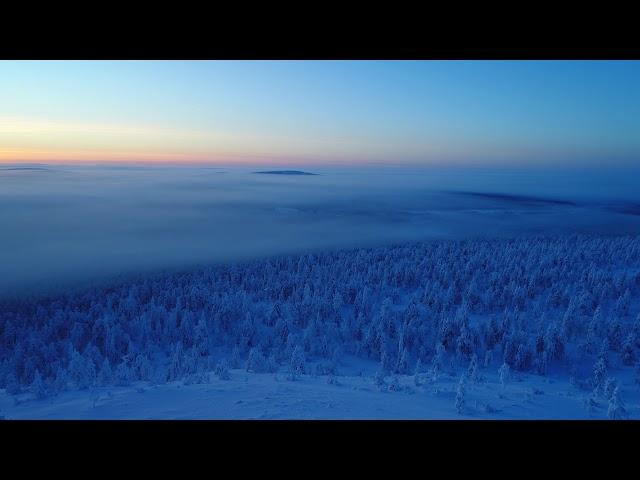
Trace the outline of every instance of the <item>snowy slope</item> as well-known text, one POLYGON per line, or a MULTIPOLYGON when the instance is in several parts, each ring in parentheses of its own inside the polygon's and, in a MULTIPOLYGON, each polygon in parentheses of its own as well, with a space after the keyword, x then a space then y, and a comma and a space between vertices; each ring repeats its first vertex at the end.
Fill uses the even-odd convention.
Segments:
MULTIPOLYGON (((30 394, 21 395, 18 400, 6 394, 0 394, 0 414, 7 419, 490 419, 497 420, 522 419, 608 419, 607 402, 602 400, 590 411, 585 403, 591 392, 569 384, 566 377, 547 377, 519 374, 502 386, 496 372, 482 370, 483 381, 468 386, 463 413, 458 413, 454 406, 459 377, 444 374, 434 383, 425 378, 417 386, 413 375, 399 375, 400 391, 390 391, 391 377, 387 377, 383 386, 377 386, 371 376, 347 375, 335 377, 336 383, 329 385, 327 376, 304 375, 293 381, 287 381, 285 373, 271 374, 248 373, 242 369, 231 369, 229 380, 221 380, 211 373, 205 384, 185 384, 181 382, 170 382, 164 385, 151 385, 146 382, 138 382, 128 387, 102 387, 95 390, 65 392, 54 398, 37 400, 30 394)), ((640 419, 640 390, 628 376, 622 375, 622 380, 626 409, 631 419, 640 419)), ((370 371, 375 365, 367 365, 370 371)))

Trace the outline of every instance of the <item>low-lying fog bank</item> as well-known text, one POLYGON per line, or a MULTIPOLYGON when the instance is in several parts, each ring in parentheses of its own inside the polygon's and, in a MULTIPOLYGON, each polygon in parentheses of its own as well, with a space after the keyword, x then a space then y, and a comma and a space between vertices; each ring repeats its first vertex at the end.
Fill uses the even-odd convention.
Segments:
POLYGON ((355 168, 304 168, 317 175, 255 175, 256 168, 8 165, 0 167, 0 296, 65 289, 120 275, 278 254, 331 248, 385 244, 429 238, 512 235, 567 232, 640 233, 640 183, 633 174, 592 172, 510 172, 470 170, 355 168))

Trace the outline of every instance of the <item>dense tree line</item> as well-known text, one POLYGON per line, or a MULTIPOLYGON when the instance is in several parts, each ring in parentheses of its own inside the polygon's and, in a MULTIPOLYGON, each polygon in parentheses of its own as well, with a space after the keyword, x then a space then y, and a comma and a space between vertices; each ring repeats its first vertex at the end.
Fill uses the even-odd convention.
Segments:
MULTIPOLYGON (((158 382, 186 379, 198 382, 207 371, 228 379, 228 368, 241 368, 257 372, 272 372, 285 367, 292 379, 306 372, 334 376, 341 356, 350 354, 379 361, 383 374, 408 374, 421 369, 436 375, 438 370, 463 365, 475 376, 480 365, 545 375, 550 369, 586 365, 593 371, 592 386, 615 399, 613 410, 618 415, 620 402, 615 386, 605 386, 611 361, 630 367, 636 364, 640 342, 640 237, 569 236, 489 240, 435 241, 407 245, 289 256, 201 269, 185 273, 159 275, 113 287, 96 288, 80 293, 28 301, 0 302, 0 387, 13 394, 30 389, 40 398, 70 388, 86 389, 96 385, 123 385, 139 380, 158 382)), ((457 404, 463 410, 465 381, 461 381, 457 404)))

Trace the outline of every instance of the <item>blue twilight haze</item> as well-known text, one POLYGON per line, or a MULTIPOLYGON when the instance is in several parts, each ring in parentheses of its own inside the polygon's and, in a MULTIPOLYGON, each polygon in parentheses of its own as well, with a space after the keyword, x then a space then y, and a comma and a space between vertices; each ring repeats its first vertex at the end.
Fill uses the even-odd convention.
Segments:
POLYGON ((640 419, 640 62, 632 61, 298 61, 150 61, 0 62, 0 419, 640 419))

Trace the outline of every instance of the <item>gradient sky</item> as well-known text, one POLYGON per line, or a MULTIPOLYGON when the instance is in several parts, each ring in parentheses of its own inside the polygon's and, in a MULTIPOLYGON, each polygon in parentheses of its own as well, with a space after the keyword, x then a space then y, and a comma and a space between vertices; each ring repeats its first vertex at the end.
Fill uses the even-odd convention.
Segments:
POLYGON ((640 61, 414 61, 0 61, 0 162, 57 162, 148 161, 286 165, 364 163, 545 165, 551 163, 586 165, 635 165, 640 164, 640 61))

